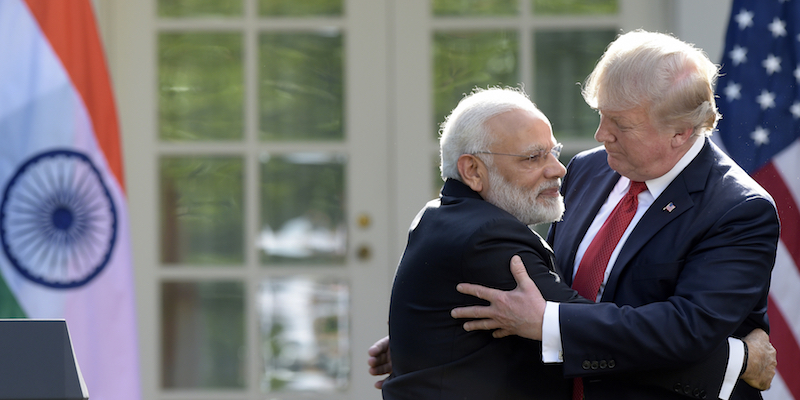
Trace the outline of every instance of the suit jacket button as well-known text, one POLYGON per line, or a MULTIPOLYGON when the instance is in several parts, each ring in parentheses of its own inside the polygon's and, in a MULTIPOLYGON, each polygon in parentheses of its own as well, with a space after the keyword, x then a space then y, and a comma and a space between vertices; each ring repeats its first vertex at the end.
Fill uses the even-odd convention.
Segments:
POLYGON ((699 394, 699 398, 704 399, 708 398, 707 397, 707 395, 705 391, 701 389, 699 394))
POLYGON ((591 369, 594 370, 598 369, 599 368, 599 364, 598 361, 593 361, 591 364, 591 369))
POLYGON ((606 360, 601 360, 599 364, 599 366, 602 370, 603 369, 607 368, 608 365, 606 360))
POLYGON ((689 385, 686 385, 684 388, 684 394, 688 396, 691 395, 691 389, 689 385))
POLYGON ((613 360, 609 360, 608 363, 608 368, 612 369, 613 368, 615 367, 615 361, 613 360))
POLYGON ((587 360, 585 360, 582 364, 582 368, 585 370, 587 370, 591 368, 591 362, 587 360))
POLYGON ((673 390, 678 393, 682 393, 682 386, 680 382, 679 382, 674 385, 673 390))

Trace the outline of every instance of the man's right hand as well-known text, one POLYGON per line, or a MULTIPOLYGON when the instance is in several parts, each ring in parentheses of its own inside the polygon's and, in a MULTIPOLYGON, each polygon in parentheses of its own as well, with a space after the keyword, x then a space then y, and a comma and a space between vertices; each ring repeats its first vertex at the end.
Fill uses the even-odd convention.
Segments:
POLYGON ((513 255, 510 262, 510 271, 516 282, 517 286, 514 290, 506 291, 491 288, 475 284, 461 283, 455 288, 461 293, 477 297, 490 302, 490 306, 467 306, 455 308, 451 312, 452 318, 469 318, 474 319, 463 324, 465 331, 484 330, 494 330, 493 337, 500 338, 511 335, 517 335, 529 339, 541 341, 543 320, 546 302, 535 283, 528 274, 522 260, 519 255, 513 255))
MULTIPOLYGON (((369 369, 369 373, 374 376, 379 376, 392 373, 391 357, 389 345, 389 336, 386 336, 378 341, 369 348, 368 353, 371 357, 368 359, 369 369)), ((386 379, 387 378, 377 381, 374 385, 377 389, 381 389, 386 379)))
POLYGON ((747 365, 745 371, 740 378, 753 387, 760 390, 766 390, 770 388, 772 380, 775 374, 777 364, 776 355, 776 351, 769 341, 769 336, 761 329, 755 329, 741 340, 746 343, 748 350, 748 356, 747 365))

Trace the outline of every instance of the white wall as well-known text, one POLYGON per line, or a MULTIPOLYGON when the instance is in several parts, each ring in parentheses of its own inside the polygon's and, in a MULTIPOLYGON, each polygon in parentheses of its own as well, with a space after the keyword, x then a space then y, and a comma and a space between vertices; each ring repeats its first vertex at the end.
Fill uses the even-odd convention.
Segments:
POLYGON ((724 38, 730 13, 732 0, 675 0, 673 8, 673 33, 682 40, 693 43, 706 51, 712 61, 720 63, 724 46, 724 38))
POLYGON ((673 34, 682 40, 692 43, 706 51, 712 61, 720 63, 732 0, 619 0, 624 4, 623 11, 623 32, 641 28, 647 30, 673 34), (654 7, 661 11, 653 12, 654 7))

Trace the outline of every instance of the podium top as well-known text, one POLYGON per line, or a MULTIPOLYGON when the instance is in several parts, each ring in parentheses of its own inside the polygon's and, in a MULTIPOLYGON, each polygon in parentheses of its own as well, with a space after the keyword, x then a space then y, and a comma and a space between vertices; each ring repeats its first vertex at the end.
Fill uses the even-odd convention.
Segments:
POLYGON ((65 320, 0 319, 0 383, 0 400, 38 399, 43 400, 88 400, 88 393, 77 362, 74 355, 66 322, 65 320))

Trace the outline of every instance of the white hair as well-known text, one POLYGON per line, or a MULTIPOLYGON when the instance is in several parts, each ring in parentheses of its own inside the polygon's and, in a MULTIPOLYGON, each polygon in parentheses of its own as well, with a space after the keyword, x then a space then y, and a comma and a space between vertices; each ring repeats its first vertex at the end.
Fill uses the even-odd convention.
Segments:
MULTIPOLYGON (((458 159, 462 154, 471 154, 481 151, 487 151, 492 144, 494 139, 486 126, 486 122, 493 117, 514 110, 525 110, 540 114, 539 110, 531 101, 522 89, 512 88, 490 88, 486 89, 476 88, 473 92, 463 98, 447 117, 441 126, 440 137, 441 176, 445 180, 450 178, 462 181, 457 165, 458 159)), ((492 161, 488 159, 484 161, 488 168, 492 165, 492 161)))

